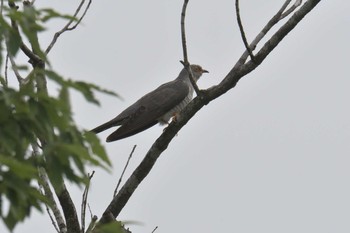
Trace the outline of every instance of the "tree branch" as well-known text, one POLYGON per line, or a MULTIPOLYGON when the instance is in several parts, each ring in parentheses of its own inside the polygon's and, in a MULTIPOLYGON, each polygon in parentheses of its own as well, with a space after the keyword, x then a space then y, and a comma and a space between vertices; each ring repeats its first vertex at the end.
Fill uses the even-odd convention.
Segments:
MULTIPOLYGON (((49 45, 45 51, 45 54, 48 54, 51 50, 57 41, 58 39, 64 32, 74 30, 80 23, 85 16, 92 2, 92 0, 89 0, 89 1, 82 15, 78 20, 76 24, 71 27, 71 26, 74 21, 74 19, 72 19, 59 31, 55 33, 53 38, 49 45)), ((75 18, 76 18, 80 11, 86 0, 82 0, 78 6, 73 16, 75 18)))
MULTIPOLYGON (((48 199, 49 200, 51 209, 55 217, 59 230, 59 232, 63 233, 67 232, 67 228, 65 222, 61 213, 54 198, 52 191, 51 191, 47 175, 45 169, 41 167, 38 168, 40 180, 41 183, 40 186, 44 191, 44 194, 48 199)), ((55 223, 54 226, 56 228, 55 223)))
POLYGON ((236 86, 237 82, 245 75, 254 70, 268 55, 291 30, 321 1, 319 0, 308 0, 276 33, 270 38, 255 56, 257 63, 250 61, 246 64, 237 66, 237 63, 234 67, 226 76, 221 83, 203 92, 202 98, 198 97, 198 96, 191 101, 182 112, 176 122, 172 122, 151 147, 143 160, 135 170, 118 193, 113 199, 103 214, 100 223, 107 223, 117 217, 137 187, 148 174, 152 168, 162 152, 166 149, 173 138, 177 133, 205 104, 227 92, 229 90, 236 86))
POLYGON ((294 11, 297 7, 301 5, 302 1, 303 0, 296 0, 296 2, 287 10, 281 15, 280 20, 284 18, 294 11))
POLYGON ((184 0, 184 1, 181 14, 181 33, 182 39, 183 57, 184 61, 179 61, 182 63, 189 74, 189 78, 194 89, 198 97, 200 95, 200 91, 193 77, 193 74, 191 69, 189 59, 188 61, 187 46, 185 28, 185 21, 186 11, 189 0, 184 0))
POLYGON ((236 12, 237 22, 239 26, 240 32, 242 39, 247 51, 251 58, 251 60, 255 62, 255 59, 251 49, 248 44, 244 30, 241 19, 240 14, 239 4, 239 0, 236 0, 236 4, 235 2, 236 8, 236 12))
POLYGON ((8 65, 9 57, 9 53, 7 53, 5 62, 4 73, 4 83, 5 81, 4 85, 7 86, 8 84, 8 65))
POLYGON ((67 228, 67 233, 75 233, 80 232, 80 229, 79 222, 75 206, 67 189, 65 185, 63 183, 60 191, 56 190, 56 194, 63 210, 64 215, 66 220, 67 228))
MULTIPOLYGON (((56 230, 57 230, 56 222, 60 233, 65 233, 67 232, 67 228, 64 220, 60 210, 59 209, 55 200, 49 184, 49 179, 47 175, 46 170, 42 167, 38 167, 38 172, 40 180, 39 186, 41 191, 42 189, 44 192, 45 197, 48 199, 50 207, 55 217, 56 223, 53 220, 48 209, 47 210, 48 213, 56 230)), ((33 154, 34 156, 38 156, 39 154, 38 150, 38 146, 34 144, 32 144, 33 154)))
POLYGON ((8 53, 7 57, 10 61, 12 68, 13 71, 15 75, 20 86, 21 86, 25 83, 25 79, 21 77, 21 76, 17 68, 17 66, 12 56, 13 55, 11 55, 8 53))
POLYGON ((86 209, 88 194, 91 180, 95 172, 94 170, 91 174, 92 175, 88 174, 88 183, 87 183, 83 193, 82 199, 81 210, 81 232, 84 233, 85 231, 85 219, 86 209))
MULTIPOLYGON (((286 0, 286 1, 282 6, 278 12, 272 17, 266 25, 256 37, 249 46, 253 51, 257 45, 265 36, 269 30, 279 22, 282 14, 287 7, 291 1, 292 0, 286 0)), ((242 55, 234 67, 238 67, 245 63, 249 55, 249 52, 246 50, 242 55)))
POLYGON ((113 197, 116 196, 118 190, 122 180, 124 174, 127 168, 131 158, 136 148, 136 145, 134 145, 130 154, 129 155, 128 159, 125 166, 119 179, 113 195, 113 197))
MULTIPOLYGON (((86 233, 90 233, 93 232, 94 229, 96 225, 96 223, 98 219, 98 218, 95 214, 92 218, 90 223, 87 229, 86 233)), ((82 233, 84 233, 83 231, 82 233)))

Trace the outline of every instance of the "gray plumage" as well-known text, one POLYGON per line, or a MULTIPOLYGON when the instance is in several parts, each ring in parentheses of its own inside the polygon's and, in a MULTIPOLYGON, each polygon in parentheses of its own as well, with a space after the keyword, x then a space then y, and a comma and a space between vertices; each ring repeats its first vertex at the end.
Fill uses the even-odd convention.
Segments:
MULTIPOLYGON (((98 133, 115 126, 120 126, 118 129, 108 136, 106 141, 109 142, 117 140, 134 135, 158 123, 163 124, 167 124, 172 117, 175 116, 192 100, 194 89, 190 81, 187 70, 184 68, 176 79, 159 86, 158 88, 142 97, 129 107, 122 112, 115 118, 91 130, 93 132, 98 133)), ((191 68, 194 80, 197 81, 203 73, 209 72, 205 70, 198 65, 191 65, 191 68)))

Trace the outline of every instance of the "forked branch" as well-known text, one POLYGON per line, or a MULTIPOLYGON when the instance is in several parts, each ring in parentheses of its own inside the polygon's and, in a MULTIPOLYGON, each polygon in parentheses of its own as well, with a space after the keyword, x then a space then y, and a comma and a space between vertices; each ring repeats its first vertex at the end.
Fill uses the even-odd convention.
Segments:
POLYGON ((86 6, 83 13, 76 22, 72 27, 72 25, 75 20, 77 16, 81 11, 84 4, 86 0, 81 0, 81 1, 76 10, 74 14, 72 19, 68 21, 68 23, 59 31, 55 33, 53 38, 49 45, 45 51, 45 54, 48 54, 51 50, 57 41, 58 39, 64 32, 73 30, 80 24, 82 20, 85 16, 92 2, 92 0, 89 0, 89 1, 86 6))

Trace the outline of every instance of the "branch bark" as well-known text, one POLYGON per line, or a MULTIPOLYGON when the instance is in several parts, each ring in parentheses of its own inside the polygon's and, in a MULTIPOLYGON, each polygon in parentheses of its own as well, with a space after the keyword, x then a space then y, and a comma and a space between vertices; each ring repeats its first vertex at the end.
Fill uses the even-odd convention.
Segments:
POLYGON ((71 198, 71 197, 65 185, 63 183, 62 186, 61 190, 56 190, 56 193, 61 206, 65 217, 67 229, 67 233, 75 233, 80 232, 80 228, 78 216, 75 207, 74 203, 71 198))
MULTIPOLYGON (((321 0, 307 0, 304 4, 264 45, 255 56, 255 62, 251 61, 245 62, 249 54, 245 52, 226 76, 219 84, 203 91, 201 95, 196 97, 181 113, 176 122, 172 122, 151 147, 143 160, 135 170, 118 193, 113 199, 103 214, 100 223, 107 223, 113 221, 119 214, 128 201, 131 196, 141 182, 148 174, 161 154, 168 146, 177 133, 202 107, 225 93, 236 86, 237 82, 245 75, 249 73, 259 66, 270 53, 283 39, 321 0)), ((276 19, 273 18, 252 43, 253 44, 257 44, 266 33, 266 29, 277 23, 288 4, 276 14, 276 19), (259 35, 264 32, 264 35, 259 35)))

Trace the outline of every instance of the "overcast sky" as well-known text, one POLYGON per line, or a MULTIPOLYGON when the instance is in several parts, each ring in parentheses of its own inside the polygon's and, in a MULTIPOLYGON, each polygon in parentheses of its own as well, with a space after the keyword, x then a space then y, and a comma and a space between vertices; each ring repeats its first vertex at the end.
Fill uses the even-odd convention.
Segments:
MULTIPOLYGON (((349 50, 350 32, 350 1, 334 0, 321 2, 280 44, 257 69, 242 79, 235 88, 203 108, 178 134, 160 158, 149 175, 136 191, 120 215, 119 220, 131 220, 139 223, 128 225, 133 233, 150 233, 158 225, 157 233, 199 232, 203 233, 222 232, 256 233, 309 233, 350 232, 350 111, 349 107, 350 91, 349 50)), ((182 0, 120 1, 94 1, 81 27, 62 36, 50 55, 51 64, 61 74, 74 79, 92 82, 119 93, 124 100, 100 94, 101 107, 87 104, 79 94, 72 93, 75 118, 80 127, 90 129, 114 117, 140 97, 163 83, 176 78, 182 66, 179 62, 182 58, 180 19, 182 0)), ((232 67, 244 50, 235 18, 233 0, 191 0, 188 7, 187 18, 188 49, 190 62, 199 64, 211 72, 202 76, 198 84, 203 89, 219 83, 232 67)), ((97 170, 92 182, 89 203, 94 214, 100 216, 110 201, 121 172, 133 145, 138 144, 127 172, 126 178, 139 163, 154 141, 162 133, 163 127, 156 126, 132 137, 105 145, 113 164, 113 173, 97 170)), ((280 0, 256 1, 241 1, 241 14, 249 42, 255 37, 284 1, 280 0)), ((48 217, 34 212, 31 218, 16 228, 14 233, 27 232, 55 232, 48 217)), ((37 1, 36 5, 57 7, 67 13, 75 12, 73 1, 37 1)), ((42 44, 48 44, 57 22, 50 30, 41 36, 42 44)), ((82 191, 74 186, 71 192, 76 203, 80 203, 82 191)), ((99 135, 103 142, 111 131, 99 135)))

